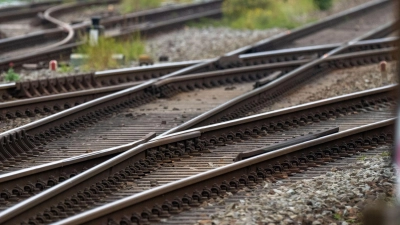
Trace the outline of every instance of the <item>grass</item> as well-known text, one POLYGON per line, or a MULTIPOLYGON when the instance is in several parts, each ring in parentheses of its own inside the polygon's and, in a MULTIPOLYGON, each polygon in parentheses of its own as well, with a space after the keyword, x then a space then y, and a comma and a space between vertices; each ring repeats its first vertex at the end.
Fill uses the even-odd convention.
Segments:
POLYGON ((389 151, 385 151, 380 154, 382 158, 383 157, 387 157, 391 156, 391 153, 389 151))
POLYGON ((336 213, 333 215, 333 218, 336 220, 341 220, 342 218, 342 216, 340 214, 336 213))
POLYGON ((359 157, 358 160, 362 161, 366 161, 364 160, 368 157, 365 155, 363 155, 359 157))
POLYGON ((6 73, 5 76, 4 80, 8 82, 12 82, 19 81, 20 79, 20 75, 18 73, 14 72, 13 68, 11 66, 6 73))
MULTIPOLYGON (((136 11, 144 10, 154 8, 160 7, 165 0, 123 0, 121 4, 122 13, 128 13, 136 11)), ((167 2, 180 3, 188 3, 193 1, 191 0, 170 0, 167 2)))
POLYGON ((259 30, 277 27, 292 29, 301 25, 314 21, 315 20, 309 17, 309 13, 313 12, 322 8, 326 9, 331 6, 326 2, 330 2, 333 0, 225 0, 223 4, 223 12, 224 16, 222 20, 218 21, 208 20, 201 20, 199 23, 191 24, 191 26, 202 27, 207 26, 225 26, 237 29, 246 29, 259 30))
POLYGON ((87 71, 92 70, 103 70, 112 68, 116 68, 120 66, 119 62, 111 57, 114 54, 123 54, 125 57, 125 62, 128 62, 132 60, 136 60, 141 54, 145 53, 145 46, 144 42, 140 37, 140 35, 133 35, 133 37, 127 40, 122 41, 111 38, 100 37, 97 46, 92 46, 88 43, 85 44, 77 48, 74 53, 86 54, 88 57, 87 61, 86 59, 84 64, 81 69, 87 71))
POLYGON ((73 68, 72 67, 67 65, 68 64, 63 63, 62 65, 61 63, 58 69, 59 72, 64 73, 68 73, 73 72, 73 68))
POLYGON ((162 0, 123 0, 121 4, 122 13, 127 13, 142 10, 151 8, 155 8, 160 6, 162 2, 162 0))

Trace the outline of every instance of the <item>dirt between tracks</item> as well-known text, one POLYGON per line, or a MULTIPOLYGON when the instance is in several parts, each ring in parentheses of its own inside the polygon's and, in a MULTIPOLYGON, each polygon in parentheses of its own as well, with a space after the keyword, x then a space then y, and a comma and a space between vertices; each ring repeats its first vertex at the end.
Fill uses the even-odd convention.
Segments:
POLYGON ((301 104, 337 96, 359 91, 375 88, 390 84, 397 83, 396 67, 396 63, 393 62, 388 64, 387 74, 388 80, 383 80, 381 73, 377 64, 352 68, 350 69, 340 69, 327 74, 318 76, 314 78, 309 82, 298 87, 281 96, 278 101, 261 110, 263 112, 270 111, 301 104))

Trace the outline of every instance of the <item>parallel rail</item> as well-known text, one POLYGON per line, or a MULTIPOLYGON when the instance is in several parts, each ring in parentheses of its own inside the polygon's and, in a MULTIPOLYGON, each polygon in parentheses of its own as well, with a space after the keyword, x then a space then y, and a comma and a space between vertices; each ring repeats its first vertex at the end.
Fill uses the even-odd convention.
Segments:
POLYGON ((47 9, 54 5, 62 3, 62 1, 60 0, 51 0, 53 1, 49 1, 32 3, 25 5, 16 6, 12 6, 1 8, 0 9, 0 23, 8 22, 9 21, 22 19, 35 17, 39 12, 43 12, 47 9))
MULTIPOLYGON (((339 125, 341 131, 351 128, 359 124, 393 118, 393 110, 395 106, 395 85, 319 101, 289 108, 266 113, 219 124, 197 128, 168 136, 138 146, 111 159, 117 152, 121 152, 122 146, 117 150, 110 150, 81 157, 78 162, 71 164, 66 160, 0 176, 0 182, 5 189, 1 194, 13 202, 32 196, 23 202, 2 212, 0 218, 9 218, 17 212, 21 213, 35 205, 35 209, 29 209, 29 215, 24 215, 25 220, 41 210, 49 222, 63 218, 67 215, 59 212, 66 212, 69 216, 76 208, 85 209, 101 198, 110 197, 114 194, 106 190, 124 190, 124 183, 134 182, 141 183, 138 179, 152 171, 157 177, 157 171, 165 169, 169 162, 181 159, 183 164, 187 157, 191 156, 200 163, 202 155, 207 156, 207 163, 213 154, 223 154, 225 146, 230 149, 229 157, 225 156, 224 163, 213 160, 216 165, 223 165, 230 164, 235 157, 234 153, 243 151, 243 145, 239 148, 233 149, 232 144, 242 142, 246 143, 266 135, 277 135, 283 131, 290 136, 291 130, 301 130, 306 133, 320 129, 330 128, 333 124, 339 125), (59 201, 75 195, 80 196, 79 192, 84 195, 78 198, 71 197, 72 205, 67 201, 61 204, 59 201), (51 205, 56 205, 54 209, 47 208, 51 205), (328 122, 333 119, 338 122, 328 122), (57 194, 58 198, 51 198, 57 194), (102 163, 105 158, 109 160, 102 163), (351 126, 346 124, 351 121, 351 126), (108 181, 101 185, 104 180, 108 181)), ((8 222, 16 223, 24 219, 19 217, 8 222)), ((344 156, 341 151, 333 151, 333 155, 344 156)), ((42 217, 38 216, 35 221, 41 223, 42 217)), ((356 147, 364 142, 355 141, 356 147)), ((150 173, 147 180, 152 178, 150 173)), ((317 151, 316 156, 321 157, 317 151)), ((279 136, 274 136, 275 141, 279 136)), ((269 140, 263 138, 264 142, 269 140)), ((279 167, 285 168, 283 164, 279 167)), ((306 158, 312 162, 311 158, 306 158)), ((286 161, 281 159, 281 163, 286 161)), ((135 192, 135 187, 131 190, 135 192)))
MULTIPOLYGON (((297 118, 290 117, 287 121, 282 117, 276 126, 266 122, 260 129, 260 121, 255 121, 253 117, 234 121, 230 125, 236 127, 237 131, 230 131, 225 127, 218 127, 219 125, 208 126, 206 131, 193 130, 171 135, 167 132, 159 138, 117 156, 72 178, 17 205, 6 210, 0 214, 0 222, 16 223, 22 221, 28 222, 30 217, 34 216, 30 222, 45 223, 58 220, 72 214, 70 205, 77 209, 81 209, 93 204, 92 196, 95 202, 100 197, 121 187, 120 179, 134 179, 152 169, 159 162, 165 162, 175 158, 184 157, 188 155, 197 156, 202 152, 207 152, 209 147, 214 147, 254 137, 269 131, 273 132, 299 125, 309 120, 322 121, 326 118, 336 117, 347 112, 374 111, 374 108, 392 108, 393 96, 382 93, 390 91, 391 87, 374 90, 376 96, 371 99, 353 102, 332 111, 331 106, 323 112, 319 110, 313 113, 308 107, 307 111, 312 113, 308 116, 301 116, 297 118), (60 198, 72 196, 64 202, 59 202, 60 198), (148 157, 145 161, 139 162, 141 157, 148 157), (64 193, 56 198, 49 199, 60 193, 64 193), (105 183, 101 180, 109 176, 105 183), (32 208, 28 215, 25 211, 32 208), (12 218, 21 214, 25 213, 18 218, 12 218), (89 188, 82 191, 82 186, 89 188), (100 182, 100 186, 95 183, 100 182)), ((168 84, 168 88, 160 89, 155 89, 155 83, 150 81, 118 93, 113 96, 92 101, 50 117, 7 132, 3 134, 2 147, 20 149, 21 146, 31 148, 35 146, 27 139, 32 140, 32 137, 28 137, 23 129, 29 129, 33 133, 38 132, 37 128, 43 129, 50 128, 37 137, 38 142, 47 137, 55 138, 67 130, 72 123, 64 123, 65 127, 54 128, 54 121, 60 119, 67 121, 74 117, 85 115, 85 107, 94 107, 90 110, 99 109, 100 115, 88 114, 80 118, 78 122, 82 123, 94 116, 99 117, 125 105, 132 103, 136 104, 155 93, 162 96, 168 96, 175 92, 190 88, 187 83, 180 84, 181 80, 171 77, 159 79, 158 83, 159 87, 168 84), (134 91, 143 91, 140 96, 134 97, 133 102, 118 98, 136 93, 134 91), (105 111, 101 111, 99 104, 105 99, 112 103, 105 111), (116 99, 123 104, 116 105, 116 99)), ((314 72, 318 73, 334 66, 350 66, 375 60, 390 59, 393 49, 378 50, 360 54, 349 53, 346 57, 353 57, 352 61, 346 65, 344 59, 336 55, 347 50, 357 42, 366 38, 387 33, 391 26, 387 25, 356 39, 349 43, 339 46, 320 58, 280 77, 271 83, 261 87, 257 94, 267 90, 266 86, 272 87, 283 80, 298 81, 291 78, 298 74, 303 79, 302 73, 309 68, 314 72)), ((144 221, 154 214, 157 218, 163 211, 174 212, 174 207, 180 207, 180 202, 187 203, 187 197, 184 199, 163 203, 161 208, 153 205, 149 206, 152 211, 139 211, 139 217, 135 214, 128 219, 135 221, 144 221)), ((237 187, 242 183, 251 183, 255 177, 254 173, 246 178, 242 178, 223 184, 224 187, 237 187)), ((24 189, 16 187, 10 192, 3 192, 1 196, 9 196, 12 201, 16 201, 15 196, 28 197, 24 189)), ((133 203, 128 199, 124 199, 122 205, 118 202, 111 204, 117 210, 133 203)), ((128 222, 118 214, 108 215, 109 219, 123 223, 128 222)), ((197 199, 202 198, 203 191, 190 196, 189 202, 195 198, 194 206, 197 199)), ((86 217, 86 220, 100 217, 99 211, 89 212, 90 216, 86 217)), ((82 215, 63 222, 81 221, 82 215)), ((379 140, 390 139, 391 135, 389 133, 382 138, 378 136, 379 140)), ((35 191, 35 186, 28 186, 26 192, 35 191)), ((211 189, 204 192, 209 197, 215 191, 211 189)), ((39 182, 38 188, 46 188, 46 183, 39 182)), ((191 78, 195 84, 200 77, 192 76, 191 78)), ((359 97, 363 94, 358 93, 353 95, 350 99, 359 97)), ((112 211, 101 211, 105 208, 109 209, 110 205, 100 208, 101 213, 112 211)), ((50 185, 58 181, 50 178, 50 185)), ((226 189, 214 186, 217 191, 226 189)), ((338 150, 339 156, 347 154, 338 150)), ((384 116, 391 116, 389 109, 384 116)), ((249 95, 245 95, 241 100, 246 100, 249 95)), ((336 150, 332 150, 333 157, 335 157, 336 150)), ((314 160, 307 156, 304 160, 314 160)), ((243 110, 250 110, 254 105, 243 110)), ((344 103, 343 98, 339 102, 344 103)), ((221 125, 226 126, 228 122, 221 125)), ((389 121, 383 125, 388 125, 389 121)), ((283 163, 280 167, 284 167, 283 163)))
MULTIPOLYGON (((158 33, 162 29, 180 27, 183 23, 205 17, 210 17, 215 18, 221 16, 221 0, 208 1, 210 2, 190 4, 179 6, 149 10, 130 14, 123 16, 111 17, 104 20, 102 24, 107 29, 112 29, 123 23, 125 28, 111 37, 123 37, 134 32, 141 32, 145 35, 149 36, 158 33), (147 23, 137 25, 138 21, 147 23), (129 28, 130 25, 134 27, 129 28)), ((16 67, 20 66, 24 63, 32 63, 68 56, 72 51, 72 49, 82 44, 79 42, 67 45, 49 49, 36 53, 31 53, 15 56, 0 60, 0 70, 8 68, 9 62, 13 62, 16 67)), ((8 39, 0 40, 0 49, 4 52, 23 47, 36 42, 46 42, 46 40, 57 38, 64 38, 63 29, 51 29, 51 30, 40 32, 27 36, 8 39)), ((91 25, 86 23, 72 26, 75 32, 82 32, 91 25)), ((72 7, 82 4, 94 4, 93 3, 81 3, 58 7, 56 10, 65 8, 69 10, 72 7)), ((107 2, 118 2, 114 0, 108 0, 110 1, 94 2, 96 4, 107 2)))
MULTIPOLYGON (((162 64, 154 66, 114 70, 92 73, 82 74, 66 77, 60 77, 30 81, 11 83, 0 86, 0 100, 3 100, 38 97, 76 91, 125 84, 128 82, 135 82, 158 78, 162 76, 199 63, 206 60, 199 60, 190 62, 162 64)), ((253 54, 244 54, 238 56, 238 64, 234 65, 230 64, 226 65, 216 64, 215 67, 220 71, 226 69, 230 69, 251 66, 262 65, 281 62, 280 63, 297 60, 311 60, 317 58, 339 46, 340 44, 325 45, 290 49, 261 52, 253 54)), ((379 39, 360 41, 343 53, 347 53, 368 50, 380 49, 392 47, 396 47, 396 42, 397 38, 385 38, 379 39)), ((214 71, 212 70, 198 71, 191 73, 214 71)))
MULTIPOLYGON (((141 68, 118 70, 78 76, 74 77, 28 82, 29 86, 23 88, 23 93, 32 97, 27 99, 0 103, 0 118, 4 119, 12 119, 18 117, 33 116, 39 113, 48 112, 55 112, 70 108, 74 106, 114 92, 138 85, 148 79, 159 77, 189 65, 192 65, 199 61, 190 62, 175 63, 145 68, 141 68), (37 97, 33 98, 32 96, 40 95, 39 91, 45 92, 50 96, 37 97), (74 90, 68 93, 59 93, 58 90, 65 92, 69 90, 74 90), (92 87, 86 91, 86 87, 92 87)), ((221 84, 243 82, 251 82, 258 79, 269 78, 268 82, 264 81, 264 85, 309 62, 315 57, 319 57, 326 53, 332 47, 318 46, 310 49, 304 48, 281 51, 276 51, 265 53, 259 53, 255 56, 241 55, 240 58, 243 59, 243 64, 252 66, 245 66, 241 68, 227 69, 219 71, 189 75, 183 75, 179 77, 166 79, 155 83, 152 89, 153 94, 163 97, 172 95, 182 91, 188 91, 197 87, 204 87, 209 88, 221 84), (280 74, 273 79, 269 79, 271 74, 275 74, 277 70, 280 74), (294 61, 285 61, 289 59, 294 59, 294 61)), ((338 68, 375 63, 383 59, 390 61, 393 48, 389 48, 395 39, 389 38, 378 42, 377 40, 363 41, 350 48, 345 52, 350 52, 362 49, 377 49, 365 51, 343 54, 345 57, 331 58, 329 62, 332 62, 338 68), (370 54, 370 57, 364 57, 365 62, 360 59, 348 64, 346 60, 364 56, 370 54), (346 65, 342 65, 342 60, 346 65)), ((255 87, 261 87, 260 82, 256 82, 255 87)), ((20 82, 17 86, 24 85, 20 82)))
POLYGON ((388 119, 380 122, 369 124, 331 135, 271 152, 189 177, 116 201, 65 219, 56 223, 57 225, 78 224, 98 224, 121 223, 125 224, 130 222, 139 223, 152 221, 157 222, 163 217, 167 217, 198 206, 202 203, 218 196, 224 197, 228 191, 233 194, 245 187, 252 188, 266 180, 282 179, 293 173, 300 173, 308 168, 326 164, 341 158, 350 156, 360 151, 365 151, 393 141, 394 125, 395 119, 388 119))
MULTIPOLYGON (((195 75, 186 76, 181 78, 174 78, 162 79, 159 81, 150 81, 114 94, 96 99, 61 112, 48 117, 8 131, 1 134, 1 141, 4 143, 2 148, 4 153, 1 157, 4 162, 21 158, 26 158, 26 155, 35 155, 38 147, 58 137, 64 136, 78 128, 85 125, 85 121, 95 123, 100 119, 106 115, 110 115, 114 112, 131 105, 137 106, 152 100, 158 95, 165 96, 170 96, 182 90, 188 90, 198 87, 212 87, 227 83, 247 81, 251 81, 260 78, 244 72, 237 73, 235 70, 230 74, 225 73, 221 74, 209 73, 211 74, 195 75), (14 143, 12 147, 8 145, 9 142, 14 143)), ((269 101, 263 101, 252 103, 246 100, 248 98, 261 96, 258 93, 269 92, 279 93, 281 86, 275 86, 277 82, 292 77, 300 78, 306 68, 310 67, 318 73, 330 69, 336 65, 342 66, 342 61, 352 59, 356 64, 391 59, 393 49, 387 49, 348 55, 344 57, 337 56, 327 57, 323 57, 294 70, 265 86, 234 99, 167 132, 175 132, 195 126, 217 122, 219 121, 213 118, 223 115, 228 115, 222 118, 224 120, 236 118, 247 113, 250 109, 255 110, 263 107, 269 101), (229 107, 235 107, 240 108, 240 115, 229 107)), ((340 50, 341 51, 350 48, 347 44, 337 48, 332 55, 340 50)), ((373 33, 380 32, 390 25, 386 25, 374 31, 373 33)), ((256 67, 256 73, 260 70, 265 71, 265 66, 256 67)), ((293 86, 296 84, 297 80, 290 80, 289 84, 294 81, 293 86)), ((371 34, 369 34, 357 39, 358 41, 371 34)), ((307 77, 313 75, 313 73, 306 73, 307 77)), ((271 69, 275 71, 278 68, 272 67, 271 69)), ((284 71, 281 67, 279 71, 284 71)))

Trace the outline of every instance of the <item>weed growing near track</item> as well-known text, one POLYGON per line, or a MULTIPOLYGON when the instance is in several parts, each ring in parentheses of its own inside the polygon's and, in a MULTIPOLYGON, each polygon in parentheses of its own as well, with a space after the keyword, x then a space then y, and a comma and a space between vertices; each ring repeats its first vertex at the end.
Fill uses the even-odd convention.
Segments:
POLYGON ((163 2, 180 3, 189 3, 193 1, 191 0, 171 0, 167 1, 163 0, 122 0, 122 1, 121 5, 122 13, 128 13, 147 9, 156 8, 161 6, 163 2))
POLYGON ((14 70, 11 66, 6 73, 4 79, 4 80, 8 82, 12 82, 19 81, 20 79, 20 75, 14 71, 14 70))
POLYGON ((310 18, 309 14, 318 10, 331 8, 333 0, 225 0, 223 4, 223 12, 224 16, 222 20, 218 21, 214 20, 204 19, 199 23, 192 23, 193 26, 209 26, 210 24, 214 26, 227 26, 236 29, 265 29, 277 27, 281 27, 291 29, 313 21, 314 19, 310 18))
POLYGON ((111 38, 100 37, 97 46, 92 46, 88 43, 85 44, 79 47, 75 50, 75 53, 86 54, 88 57, 81 69, 87 71, 91 70, 95 70, 95 71, 108 69, 112 68, 116 68, 120 66, 120 62, 112 58, 112 54, 123 54, 125 57, 124 62, 128 62, 132 60, 136 60, 139 56, 145 52, 145 45, 144 41, 140 37, 140 35, 135 35, 130 39, 122 41, 111 38))

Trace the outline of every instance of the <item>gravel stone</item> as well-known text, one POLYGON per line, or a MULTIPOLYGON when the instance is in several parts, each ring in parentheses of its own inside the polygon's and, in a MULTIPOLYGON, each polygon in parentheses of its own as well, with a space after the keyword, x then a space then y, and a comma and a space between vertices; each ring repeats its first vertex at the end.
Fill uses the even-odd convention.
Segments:
POLYGON ((286 29, 276 28, 265 30, 237 30, 229 28, 219 27, 208 27, 200 28, 186 27, 185 29, 170 33, 162 34, 147 41, 147 47, 148 51, 156 59, 163 55, 169 56, 170 61, 196 60, 201 59, 214 58, 244 46, 252 44, 284 31, 286 29))
POLYGON ((269 190, 270 184, 266 182, 264 185, 255 191, 246 194, 246 199, 236 203, 233 208, 229 205, 223 210, 212 214, 215 224, 238 224, 237 221, 252 221, 247 224, 263 224, 267 223, 290 224, 339 224, 346 225, 360 222, 359 216, 364 208, 380 200, 393 201, 394 193, 395 177, 394 170, 388 166, 390 158, 380 154, 367 156, 362 162, 351 163, 343 170, 328 173, 311 179, 307 179, 269 190), (369 177, 374 177, 373 181, 368 180, 369 177), (359 167, 363 162, 365 166, 362 168, 359 167), (294 191, 289 195, 286 193, 294 191))

